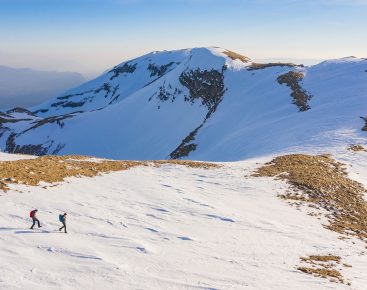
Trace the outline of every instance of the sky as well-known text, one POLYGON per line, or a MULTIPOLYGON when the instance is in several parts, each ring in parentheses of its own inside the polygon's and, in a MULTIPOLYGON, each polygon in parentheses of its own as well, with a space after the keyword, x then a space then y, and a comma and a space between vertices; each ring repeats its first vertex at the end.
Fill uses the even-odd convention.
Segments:
POLYGON ((367 57, 367 0, 213 0, 0 0, 0 65, 15 67, 30 67, 35 69, 80 72, 89 79, 126 60, 156 50, 166 50, 206 46, 218 46, 235 51, 256 60, 294 59, 300 62, 311 63, 324 59, 337 58, 347 56, 367 57))

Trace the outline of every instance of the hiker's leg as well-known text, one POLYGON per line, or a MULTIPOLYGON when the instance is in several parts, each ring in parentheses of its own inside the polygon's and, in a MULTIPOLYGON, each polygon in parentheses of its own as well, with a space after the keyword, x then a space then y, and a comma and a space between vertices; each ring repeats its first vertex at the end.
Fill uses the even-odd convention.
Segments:
POLYGON ((67 233, 66 224, 64 221, 64 227, 65 233, 67 233))
POLYGON ((40 222, 37 218, 36 220, 38 224, 38 227, 41 227, 40 222))
POLYGON ((35 219, 32 219, 33 223, 31 227, 32 230, 35 224, 35 219))

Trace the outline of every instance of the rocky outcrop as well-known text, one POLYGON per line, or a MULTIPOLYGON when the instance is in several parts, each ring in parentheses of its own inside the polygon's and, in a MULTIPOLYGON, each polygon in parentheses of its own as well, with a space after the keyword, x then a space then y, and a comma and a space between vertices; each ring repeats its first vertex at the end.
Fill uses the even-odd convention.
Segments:
POLYGON ((208 108, 208 112, 203 122, 185 137, 177 148, 170 153, 170 159, 179 159, 187 156, 197 148, 197 144, 193 143, 198 132, 215 111, 220 103, 225 92, 224 81, 224 75, 223 75, 225 68, 220 72, 216 70, 206 71, 200 71, 199 69, 181 74, 180 79, 181 84, 188 88, 190 95, 185 97, 185 100, 192 102, 198 99, 208 108))
POLYGON ((172 65, 176 63, 173 62, 167 63, 169 64, 159 66, 153 63, 150 63, 148 66, 148 70, 151 72, 150 77, 156 76, 160 77, 163 76, 172 65))
POLYGON ((33 155, 39 156, 47 154, 48 148, 44 148, 41 144, 37 145, 32 144, 24 145, 16 145, 15 140, 17 136, 17 134, 15 133, 11 133, 7 140, 6 145, 6 152, 13 153, 17 153, 33 155))
POLYGON ((110 78, 110 80, 112 80, 117 77, 121 74, 126 73, 134 73, 137 67, 137 63, 130 65, 130 63, 128 62, 121 66, 117 66, 112 69, 109 73, 113 73, 113 74, 110 78))
MULTIPOLYGON (((56 145, 54 141, 50 140, 43 144, 26 144, 22 145, 16 144, 16 139, 26 133, 32 130, 36 129, 45 125, 52 124, 56 123, 60 128, 64 128, 64 120, 74 117, 75 115, 77 113, 82 113, 77 111, 76 113, 70 114, 58 116, 54 116, 31 122, 29 128, 19 133, 10 133, 6 141, 6 146, 5 151, 9 153, 28 154, 33 155, 40 156, 48 154, 56 154, 60 152, 65 146, 65 144, 58 144, 56 145)), ((18 119, 18 121, 23 121, 25 120, 18 119)))
MULTIPOLYGON (((109 104, 111 104, 117 101, 118 97, 115 96, 119 88, 119 84, 113 87, 110 83, 107 82, 98 88, 93 90, 89 90, 81 93, 65 95, 57 98, 59 101, 54 103, 49 106, 57 108, 59 107, 62 108, 78 108, 84 106, 88 102, 92 102, 97 96, 95 95, 101 93, 99 92, 104 92, 104 98, 108 98, 111 94, 111 100, 109 104), (86 95, 83 99, 78 98, 77 100, 71 100, 71 98, 79 97, 86 95)), ((38 113, 39 111, 33 112, 38 113)), ((48 112, 46 111, 41 113, 48 112)))
POLYGON ((36 116, 33 113, 28 110, 24 108, 18 107, 14 107, 16 108, 11 109, 6 112, 8 114, 18 113, 22 113, 32 116, 36 116))
POLYGON ((290 87, 292 91, 291 96, 293 97, 293 101, 292 103, 296 105, 299 109, 300 113, 308 110, 312 108, 308 104, 309 101, 312 97, 313 96, 301 87, 300 83, 304 77, 304 74, 300 72, 295 71, 291 71, 287 73, 282 75, 280 75, 277 79, 278 83, 281 84, 285 84, 289 87, 290 87))
POLYGON ((179 78, 180 83, 184 86, 189 90, 189 95, 185 96, 186 101, 194 102, 197 100, 201 100, 202 104, 206 106, 210 110, 220 102, 223 96, 225 91, 224 84, 224 72, 225 68, 223 68, 222 71, 215 70, 213 69, 209 71, 197 69, 183 72, 179 78))
POLYGON ((72 114, 63 115, 59 116, 53 116, 45 118, 44 119, 33 122, 34 125, 29 127, 29 128, 19 134, 23 134, 29 131, 45 125, 55 123, 61 127, 59 128, 63 128, 64 124, 63 120, 71 118, 75 116, 74 114, 79 113, 83 113, 81 112, 76 112, 72 114))
POLYGON ((362 127, 362 131, 367 131, 367 117, 361 117, 362 120, 364 120, 365 124, 363 128, 362 127))

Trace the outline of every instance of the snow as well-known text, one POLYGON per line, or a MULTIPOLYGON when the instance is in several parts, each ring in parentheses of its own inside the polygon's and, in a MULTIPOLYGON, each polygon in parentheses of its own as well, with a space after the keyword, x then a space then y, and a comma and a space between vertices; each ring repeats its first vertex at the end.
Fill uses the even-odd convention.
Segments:
MULTIPOLYGON (((324 221, 308 215, 306 209, 298 210, 276 196, 289 188, 284 182, 271 179, 249 177, 250 173, 261 164, 270 160, 273 156, 232 163, 223 163, 223 168, 207 170, 168 165, 158 168, 144 167, 88 178, 71 178, 53 187, 13 185, 10 191, 0 194, 2 209, 0 213, 0 289, 223 289, 364 289, 367 281, 364 244, 356 240, 339 240, 337 234, 322 227, 324 221), (342 262, 354 266, 341 271, 345 278, 352 283, 352 287, 304 274, 296 270, 300 256, 334 254, 342 256, 342 262), (32 208, 39 208, 38 216, 44 226, 39 230, 29 231, 30 221, 27 215, 32 208), (68 234, 58 232, 58 213, 68 212, 68 234)), ((338 158, 348 164, 348 170, 366 184, 366 169, 367 153, 355 153, 346 151, 338 158)), ((19 158, 1 153, 0 160, 19 158)))
POLYGON ((85 104, 79 107, 65 107, 52 105, 62 100, 56 98, 31 110, 48 109, 46 113, 39 112, 32 120, 13 123, 5 123, 5 132, 0 139, 0 148, 5 151, 7 138, 13 133, 18 133, 14 141, 18 145, 43 145, 51 155, 59 146, 64 147, 57 154, 78 154, 117 159, 167 159, 188 135, 202 124, 208 113, 208 109, 199 98, 192 103, 184 99, 189 95, 189 90, 180 83, 180 75, 185 72, 198 69, 210 71, 213 69, 221 72, 225 64, 224 79, 225 93, 217 109, 200 129, 192 142, 197 145, 197 149, 189 154, 188 159, 217 161, 235 161, 282 152, 323 152, 325 146, 334 152, 342 151, 351 144, 367 144, 366 132, 362 132, 363 122, 360 117, 366 116, 367 68, 367 60, 350 57, 337 60, 326 61, 312 67, 273 67, 257 70, 246 70, 249 63, 233 60, 224 54, 224 49, 210 47, 158 52, 148 54, 117 66, 136 65, 136 70, 132 73, 123 73, 111 80, 114 72, 108 72, 100 77, 62 95, 87 93, 74 96, 69 100, 75 103, 88 99, 85 104), (292 70, 303 72, 306 78, 299 84, 313 96, 309 103, 311 110, 300 113, 297 106, 292 104, 291 89, 277 82, 277 77, 292 70), (58 123, 54 122, 29 130, 40 117, 68 114, 77 111, 84 111, 58 123), (169 65, 163 76, 152 75, 148 68, 150 64, 159 67, 169 65), (165 101, 158 98, 162 88, 172 95, 165 101), (104 90, 97 92, 105 83, 109 83, 111 91, 107 98, 104 90), (119 98, 110 105, 111 93, 115 90, 119 98))
MULTIPOLYGON (((158 168, 144 167, 87 178, 70 178, 53 186, 42 184, 36 187, 12 184, 10 192, 0 192, 0 289, 272 289, 350 289, 365 290, 367 274, 365 243, 355 240, 339 240, 337 234, 324 228, 325 220, 307 215, 309 208, 293 208, 276 196, 288 190, 288 184, 268 178, 255 178, 250 176, 253 170, 277 155, 289 153, 329 153, 345 164, 349 176, 367 187, 367 153, 347 151, 350 144, 367 144, 367 133, 361 131, 363 124, 360 116, 367 116, 367 61, 351 57, 328 61, 306 68, 274 67, 252 71, 246 70, 249 64, 227 57, 222 48, 195 48, 175 51, 154 52, 119 65, 137 65, 134 73, 123 73, 111 80, 113 73, 109 71, 102 76, 30 110, 48 109, 34 116, 23 113, 9 114, 14 119, 32 119, 28 121, 0 122, 0 148, 4 151, 9 135, 16 132, 15 145, 47 145, 51 154, 58 145, 66 145, 58 154, 78 154, 94 156, 90 161, 99 161, 103 158, 118 159, 168 159, 171 152, 207 118, 208 108, 199 100, 190 103, 183 98, 190 92, 179 81, 181 73, 193 70, 222 70, 225 64, 224 78, 225 94, 217 109, 203 125, 192 141, 198 148, 189 154, 188 159, 224 162, 222 168, 207 170, 168 165, 158 168), (354 266, 340 270, 351 286, 333 283, 325 279, 312 277, 296 270, 302 256, 338 254, 344 263, 354 266), (310 111, 300 112, 292 102, 290 87, 277 83, 277 77, 292 70, 300 71, 306 75, 300 85, 312 95, 310 111), (82 93, 71 98, 72 102, 88 101, 79 108, 54 106, 64 95, 82 93), (44 226, 39 230, 30 231, 29 210, 39 208, 39 218, 44 226), (29 130, 45 117, 76 112, 72 118, 45 124, 29 130), (118 86, 119 99, 111 105, 105 91, 95 92, 108 81, 112 90, 118 86), (68 235, 59 232, 58 213, 68 212, 68 235), (171 64, 163 76, 152 75, 148 68, 150 63, 158 67, 171 64), (164 102, 157 97, 162 87, 173 95, 176 89, 182 92, 164 102)), ((0 162, 35 157, 24 155, 12 155, 0 152, 0 162)))
POLYGON ((4 153, 0 151, 0 162, 3 161, 12 161, 24 159, 32 159, 36 158, 36 156, 28 155, 14 154, 10 154, 4 153))

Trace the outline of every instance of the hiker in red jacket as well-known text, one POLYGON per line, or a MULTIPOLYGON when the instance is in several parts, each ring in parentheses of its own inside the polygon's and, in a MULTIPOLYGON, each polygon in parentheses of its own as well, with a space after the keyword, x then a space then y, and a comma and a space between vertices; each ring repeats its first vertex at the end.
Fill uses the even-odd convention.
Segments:
POLYGON ((40 221, 38 219, 36 213, 37 215, 38 210, 36 208, 34 211, 33 209, 30 213, 30 217, 32 218, 33 223, 30 229, 34 229, 32 228, 34 227, 36 222, 38 223, 38 228, 43 227, 40 225, 40 221))

